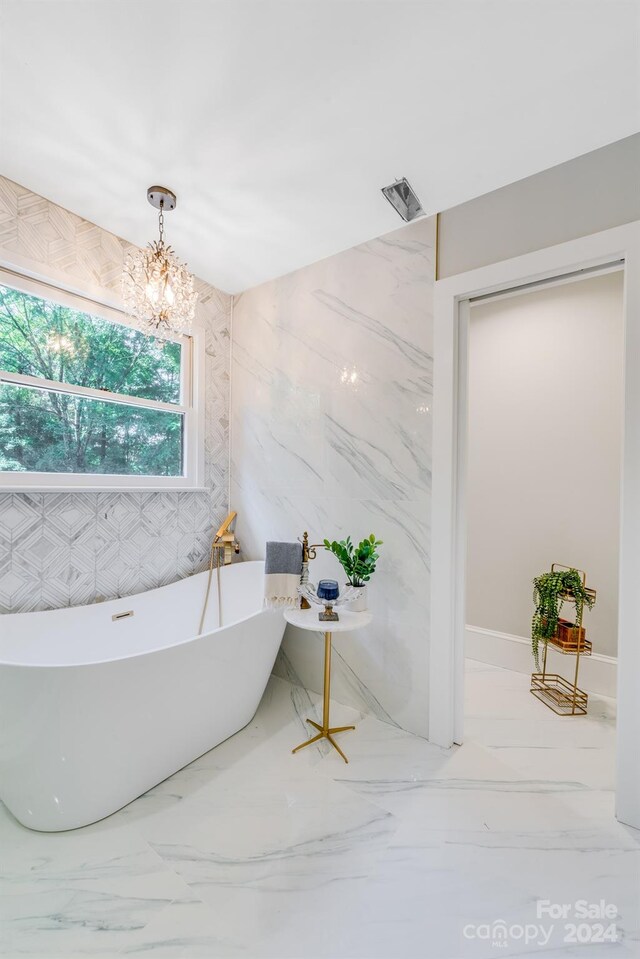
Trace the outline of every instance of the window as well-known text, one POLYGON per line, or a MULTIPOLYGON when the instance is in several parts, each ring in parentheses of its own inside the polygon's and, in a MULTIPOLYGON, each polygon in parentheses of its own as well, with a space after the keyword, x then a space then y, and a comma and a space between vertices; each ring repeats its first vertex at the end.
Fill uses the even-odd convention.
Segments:
POLYGON ((121 313, 0 270, 0 488, 45 486, 160 487, 181 488, 197 486, 200 463, 194 407, 191 401, 193 345, 191 338, 164 340, 148 336, 126 324, 121 313))

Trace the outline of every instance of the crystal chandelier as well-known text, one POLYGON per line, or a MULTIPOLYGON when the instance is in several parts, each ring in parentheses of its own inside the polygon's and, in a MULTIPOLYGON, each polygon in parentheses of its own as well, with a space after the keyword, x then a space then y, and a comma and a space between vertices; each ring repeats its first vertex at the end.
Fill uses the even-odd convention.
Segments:
POLYGON ((173 210, 176 205, 176 195, 164 187, 154 186, 147 190, 147 199, 159 212, 159 239, 149 243, 147 248, 133 250, 126 258, 122 282, 122 290, 125 309, 143 331, 159 337, 174 336, 190 333, 198 294, 194 290, 194 277, 166 243, 164 233, 164 212, 173 210))

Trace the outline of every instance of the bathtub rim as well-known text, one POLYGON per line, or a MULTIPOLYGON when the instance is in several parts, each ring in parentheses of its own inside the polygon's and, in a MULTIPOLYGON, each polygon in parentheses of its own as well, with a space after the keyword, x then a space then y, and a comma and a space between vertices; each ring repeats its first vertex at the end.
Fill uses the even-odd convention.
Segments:
MULTIPOLYGON (((214 629, 178 640, 168 645, 158 646, 141 651, 83 662, 56 663, 52 662, 20 662, 8 661, 3 657, 0 639, 0 668, 39 669, 69 669, 86 668, 120 662, 143 657, 186 645, 201 639, 206 639, 264 614, 282 612, 282 609, 274 610, 263 605, 249 613, 214 629)), ((0 624, 4 615, 24 617, 33 616, 45 616, 98 607, 106 610, 112 604, 132 602, 141 597, 168 589, 180 583, 200 576, 205 577, 209 574, 207 569, 152 589, 98 603, 83 604, 76 606, 59 607, 51 610, 38 610, 24 613, 0 614, 0 624)), ((220 569, 223 575, 235 567, 252 565, 264 567, 264 560, 248 560, 220 569)))

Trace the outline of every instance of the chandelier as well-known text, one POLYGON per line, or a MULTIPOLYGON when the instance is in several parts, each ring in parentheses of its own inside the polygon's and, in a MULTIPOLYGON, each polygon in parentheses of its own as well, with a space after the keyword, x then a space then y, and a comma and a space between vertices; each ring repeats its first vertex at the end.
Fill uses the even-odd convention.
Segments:
POLYGON ((147 248, 135 250, 129 253, 125 262, 122 283, 122 290, 125 309, 143 331, 159 337, 176 336, 190 333, 198 294, 194 290, 194 277, 165 242, 164 227, 164 212, 176 209, 176 195, 165 187, 153 186, 148 189, 147 196, 149 203, 159 210, 159 239, 149 243, 147 248))

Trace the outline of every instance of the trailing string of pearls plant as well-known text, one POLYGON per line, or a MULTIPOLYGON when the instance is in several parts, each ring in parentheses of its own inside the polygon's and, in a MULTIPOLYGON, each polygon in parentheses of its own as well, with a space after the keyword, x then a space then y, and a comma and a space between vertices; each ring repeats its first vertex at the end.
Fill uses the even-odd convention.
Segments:
POLYGON ((147 192, 147 198, 152 205, 159 210, 159 239, 149 243, 147 248, 134 250, 126 257, 122 281, 122 291, 125 310, 136 322, 136 326, 145 332, 158 337, 173 337, 191 333, 198 293, 194 290, 194 277, 189 271, 186 264, 179 260, 172 248, 166 244, 164 229, 164 212, 172 210, 176 207, 176 195, 164 187, 153 186, 147 192))
POLYGON ((533 579, 535 608, 532 619, 532 650, 537 670, 540 671, 539 648, 541 640, 545 645, 556 635, 563 600, 568 599, 575 604, 576 622, 581 623, 584 607, 591 609, 595 602, 595 594, 586 587, 578 571, 573 568, 566 570, 554 570, 543 573, 533 579))

